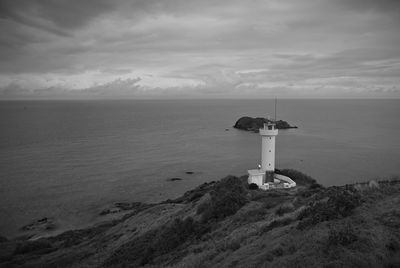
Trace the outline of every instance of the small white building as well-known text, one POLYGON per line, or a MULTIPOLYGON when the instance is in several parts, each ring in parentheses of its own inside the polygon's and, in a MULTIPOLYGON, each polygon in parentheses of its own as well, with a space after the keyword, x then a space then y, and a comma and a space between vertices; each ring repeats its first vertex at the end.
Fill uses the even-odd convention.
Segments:
POLYGON ((296 183, 288 177, 281 175, 275 173, 275 139, 278 134, 275 123, 268 120, 268 122, 258 131, 262 138, 261 155, 261 166, 257 169, 248 170, 249 177, 248 178, 248 183, 251 184, 252 183, 257 184, 260 189, 266 190, 274 188, 291 188, 296 186, 296 183))

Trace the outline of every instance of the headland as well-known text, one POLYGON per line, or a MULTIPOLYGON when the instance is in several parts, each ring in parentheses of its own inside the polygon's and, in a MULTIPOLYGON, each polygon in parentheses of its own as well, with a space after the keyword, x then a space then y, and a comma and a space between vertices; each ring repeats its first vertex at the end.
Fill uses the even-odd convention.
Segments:
POLYGON ((400 184, 398 179, 329 187, 323 187, 312 178, 295 170, 279 170, 280 173, 296 181, 297 187, 289 189, 275 189, 268 191, 248 189, 247 176, 238 177, 228 176, 220 180, 203 184, 176 199, 155 204, 131 203, 116 203, 113 209, 101 212, 105 218, 104 222, 85 229, 68 231, 53 237, 42 237, 38 234, 31 237, 22 237, 10 240, 2 236, 0 242, 0 267, 261 267, 341 267, 345 266, 360 267, 397 267, 400 263, 400 184))

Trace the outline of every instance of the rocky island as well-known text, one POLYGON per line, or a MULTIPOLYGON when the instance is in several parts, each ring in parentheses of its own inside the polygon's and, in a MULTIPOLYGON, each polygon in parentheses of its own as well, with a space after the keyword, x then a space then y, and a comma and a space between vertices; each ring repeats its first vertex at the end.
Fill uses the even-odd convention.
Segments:
POLYGON ((129 204, 117 203, 118 209, 111 212, 115 217, 91 228, 68 231, 56 236, 46 237, 40 236, 9 239, 0 236, 0 267, 400 267, 400 180, 376 181, 341 186, 323 187, 310 177, 295 170, 277 170, 276 172, 294 179, 299 186, 290 190, 278 189, 267 191, 248 188, 246 176, 239 177, 228 176, 219 181, 205 183, 176 199, 154 204, 133 203, 129 204))
MULTIPOLYGON (((238 119, 233 127, 239 129, 248 131, 252 131, 258 133, 259 129, 263 127, 264 123, 271 122, 273 121, 266 118, 258 117, 254 118, 246 116, 239 119, 238 119)), ((282 120, 278 120, 274 123, 276 123, 276 128, 279 129, 284 129, 297 128, 297 126, 292 126, 287 122, 282 120)))

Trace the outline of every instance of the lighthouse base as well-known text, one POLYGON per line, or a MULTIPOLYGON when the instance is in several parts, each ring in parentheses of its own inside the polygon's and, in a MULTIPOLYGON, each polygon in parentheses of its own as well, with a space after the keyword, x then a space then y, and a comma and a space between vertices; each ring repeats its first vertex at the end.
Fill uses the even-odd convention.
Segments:
POLYGON ((266 172, 260 169, 256 169, 252 170, 248 170, 248 184, 252 184, 253 183, 257 185, 260 189, 265 190, 273 189, 288 188, 292 188, 296 186, 296 183, 291 179, 289 177, 278 174, 276 174, 273 172, 266 172))
POLYGON ((266 171, 265 174, 265 178, 264 183, 274 182, 274 172, 272 171, 266 171))

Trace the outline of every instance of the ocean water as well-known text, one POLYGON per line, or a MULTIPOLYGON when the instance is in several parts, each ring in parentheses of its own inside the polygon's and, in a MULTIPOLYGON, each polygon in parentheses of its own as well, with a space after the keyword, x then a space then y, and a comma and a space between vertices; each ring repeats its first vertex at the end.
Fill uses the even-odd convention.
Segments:
MULTIPOLYGON (((260 135, 233 129, 234 122, 242 116, 265 116, 273 114, 273 100, 123 100, 117 101, 0 101, 0 235, 11 237, 18 234, 18 228, 30 221, 44 217, 55 217, 60 230, 82 227, 99 219, 98 214, 108 203, 128 201, 156 202, 179 196, 186 191, 204 182, 219 179, 229 174, 244 175, 248 169, 257 167, 260 161, 260 135), (178 176, 184 180, 171 182, 165 179, 178 176), (195 174, 185 174, 190 170, 195 174)), ((278 119, 283 119, 300 128, 280 131, 277 140, 277 168, 294 168, 310 175, 323 185, 337 185, 379 178, 389 178, 400 174, 400 100, 289 100, 283 99, 278 101, 278 119)))

